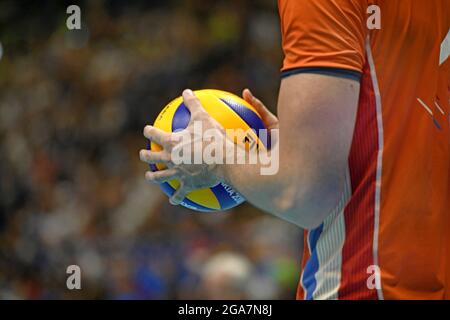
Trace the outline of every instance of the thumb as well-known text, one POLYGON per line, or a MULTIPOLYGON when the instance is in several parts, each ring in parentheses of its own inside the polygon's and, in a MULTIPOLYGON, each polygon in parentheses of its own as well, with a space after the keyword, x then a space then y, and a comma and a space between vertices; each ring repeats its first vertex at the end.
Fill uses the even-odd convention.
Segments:
POLYGON ((180 185, 178 188, 169 200, 172 205, 179 205, 183 201, 186 196, 188 192, 188 191, 183 182, 181 181, 180 180, 180 185))

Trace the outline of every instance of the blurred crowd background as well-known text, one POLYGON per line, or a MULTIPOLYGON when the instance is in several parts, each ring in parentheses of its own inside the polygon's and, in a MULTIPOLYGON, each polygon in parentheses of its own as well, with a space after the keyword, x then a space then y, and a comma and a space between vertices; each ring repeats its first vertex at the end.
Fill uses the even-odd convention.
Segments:
POLYGON ((198 299, 203 298, 294 299, 299 273, 300 236, 297 228, 244 204, 228 213, 203 214, 170 205, 158 187, 146 184, 143 177, 147 167, 139 161, 138 150, 147 144, 141 133, 145 124, 152 123, 160 109, 184 89, 216 88, 238 93, 247 86, 270 107, 275 107, 279 82, 279 68, 281 64, 278 11, 274 0, 244 1, 163 0, 121 1, 98 0, 77 2, 81 8, 82 30, 70 31, 66 28, 66 9, 73 1, 30 1, 0 0, 0 299, 198 299), (73 264, 80 265, 82 291, 66 289, 66 267, 73 264))

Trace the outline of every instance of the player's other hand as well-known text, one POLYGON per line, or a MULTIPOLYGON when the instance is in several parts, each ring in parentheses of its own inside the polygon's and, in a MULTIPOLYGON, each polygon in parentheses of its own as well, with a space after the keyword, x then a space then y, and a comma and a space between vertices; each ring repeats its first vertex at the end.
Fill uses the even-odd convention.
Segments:
POLYGON ((257 98, 256 98, 248 88, 245 88, 242 93, 242 97, 250 104, 255 108, 261 117, 267 129, 271 130, 274 129, 278 129, 279 122, 277 117, 269 111, 267 107, 257 98))
POLYGON ((201 163, 174 163, 172 155, 176 153, 178 154, 187 152, 191 154, 189 159, 194 159, 199 158, 194 156, 195 146, 199 141, 204 145, 203 132, 207 130, 213 130, 215 133, 215 137, 222 141, 224 146, 230 142, 226 137, 225 131, 223 127, 205 111, 200 101, 191 90, 188 89, 183 91, 183 100, 191 115, 189 124, 184 130, 174 133, 168 133, 152 126, 146 126, 143 133, 145 137, 157 143, 164 148, 160 151, 152 151, 144 149, 140 151, 140 160, 150 164, 159 163, 166 163, 167 169, 154 172, 148 170, 145 175, 146 180, 152 183, 160 183, 172 180, 179 180, 180 186, 170 199, 170 202, 175 205, 180 204, 188 193, 194 190, 211 187, 216 185, 221 181, 217 174, 217 165, 213 164, 201 163), (196 123, 201 123, 202 132, 193 129, 196 123))
POLYGON ((277 143, 276 139, 278 135, 271 135, 271 130, 279 129, 279 122, 277 117, 272 113, 269 110, 258 98, 256 98, 248 88, 243 90, 242 95, 243 99, 247 101, 251 105, 254 107, 261 117, 266 127, 269 131, 270 139, 270 143, 272 147, 277 143))

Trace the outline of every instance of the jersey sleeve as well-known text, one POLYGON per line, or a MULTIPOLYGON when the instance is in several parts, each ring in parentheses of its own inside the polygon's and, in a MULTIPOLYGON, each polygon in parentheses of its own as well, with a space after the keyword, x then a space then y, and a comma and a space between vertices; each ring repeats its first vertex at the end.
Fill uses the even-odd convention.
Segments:
POLYGON ((301 72, 335 72, 359 78, 365 62, 365 41, 367 30, 366 26, 367 12, 367 0, 278 0, 281 23, 282 43, 284 58, 282 72, 284 76, 301 72))

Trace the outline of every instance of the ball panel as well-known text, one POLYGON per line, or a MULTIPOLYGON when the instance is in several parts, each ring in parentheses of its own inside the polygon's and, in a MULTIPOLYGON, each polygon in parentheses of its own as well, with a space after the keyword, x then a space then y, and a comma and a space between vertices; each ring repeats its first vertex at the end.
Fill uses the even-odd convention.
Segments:
MULTIPOLYGON (((220 209, 212 209, 201 205, 192 201, 187 198, 185 198, 182 203, 181 205, 185 206, 187 208, 202 212, 212 212, 216 211, 220 209)), ((170 197, 174 194, 175 190, 169 183, 165 182, 165 183, 160 184, 160 187, 163 192, 170 197)))
POLYGON ((217 96, 207 92, 200 91, 199 93, 196 92, 197 97, 198 97, 208 114, 212 117, 218 122, 226 129, 243 129, 244 131, 249 129, 248 125, 243 120, 236 116, 232 109, 231 109, 218 98, 217 96))
MULTIPOLYGON (((213 209, 220 210, 221 206, 218 200, 210 188, 207 188, 203 189, 195 190, 187 194, 186 198, 204 207, 210 208, 213 209)), ((178 180, 171 180, 173 181, 168 181, 168 183, 174 190, 178 189, 179 185, 180 185, 178 180)))
POLYGON ((265 126, 261 118, 254 112, 250 109, 243 105, 238 102, 228 98, 221 98, 219 99, 225 103, 245 121, 247 125, 255 130, 264 129, 265 129, 265 126))
POLYGON ((177 108, 174 114, 171 128, 172 132, 176 132, 184 129, 188 126, 190 119, 190 112, 185 105, 183 101, 177 108))
MULTIPOLYGON (((260 116, 255 108, 250 104, 242 98, 238 96, 228 92, 215 89, 206 89, 202 91, 207 91, 215 95, 220 99, 230 102, 230 101, 234 102, 234 105, 238 105, 242 107, 246 110, 250 110, 247 112, 252 112, 250 116, 255 120, 251 121, 251 120, 245 122, 252 128, 255 129, 264 129, 265 126, 260 116)), ((270 135, 268 138, 266 143, 261 143, 258 135, 258 141, 260 146, 270 147, 270 135)), ((245 119, 245 114, 242 114, 237 110, 233 108, 235 112, 245 119)))
MULTIPOLYGON (((229 106, 239 117, 243 119, 250 128, 252 128, 259 140, 261 140, 259 133, 259 130, 266 128, 262 120, 258 115, 258 114, 254 112, 250 109, 236 101, 229 98, 221 98, 221 100, 229 106)), ((264 144, 267 148, 267 141, 264 141, 264 144)))
MULTIPOLYGON (((241 129, 243 133, 249 133, 254 141, 258 141, 258 145, 264 145, 260 143, 259 138, 248 124, 228 105, 217 96, 221 91, 216 91, 219 93, 213 93, 214 90, 201 90, 195 92, 197 96, 202 103, 206 111, 218 122, 226 129, 241 129)), ((239 137, 233 136, 229 132, 228 137, 237 144, 241 145, 242 147, 246 147, 244 140, 245 136, 239 137), (238 137, 241 140, 237 140, 238 137)), ((228 94, 226 99, 231 99, 232 95, 228 94)))
POLYGON ((256 109, 250 104, 242 98, 234 94, 228 92, 215 89, 206 89, 204 90, 198 90, 201 91, 206 91, 210 93, 211 94, 215 95, 220 99, 230 99, 234 101, 235 101, 241 105, 243 105, 254 112, 257 113, 256 109))
POLYGON ((227 186, 228 191, 227 189, 226 191, 225 186, 223 183, 219 183, 219 184, 211 188, 211 190, 220 203, 221 210, 227 210, 232 208, 244 202, 245 201, 243 197, 233 189, 231 187, 227 186))
POLYGON ((178 97, 170 102, 160 113, 154 123, 154 126, 159 128, 167 132, 171 132, 172 122, 172 120, 176 111, 180 105, 183 101, 183 97, 178 97))
POLYGON ((156 165, 154 164, 149 164, 151 171, 154 172, 158 171, 158 169, 156 165))
MULTIPOLYGON (((159 114, 153 125, 155 127, 167 132, 172 132, 172 124, 175 113, 179 106, 183 101, 182 97, 178 97, 170 102, 159 114)), ((155 151, 159 151, 163 148, 156 143, 152 141, 150 145, 150 150, 155 151)))

